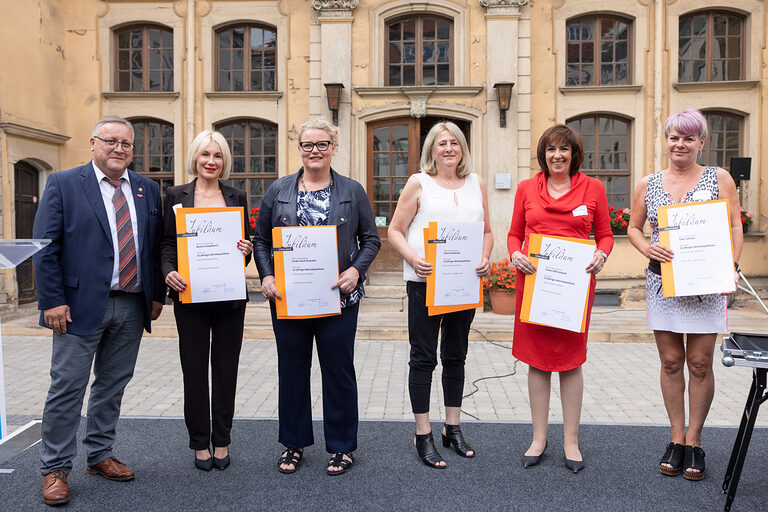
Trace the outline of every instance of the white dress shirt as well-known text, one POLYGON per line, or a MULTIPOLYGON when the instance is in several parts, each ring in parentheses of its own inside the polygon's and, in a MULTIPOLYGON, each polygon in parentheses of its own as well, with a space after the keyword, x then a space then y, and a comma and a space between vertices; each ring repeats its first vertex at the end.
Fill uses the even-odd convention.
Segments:
MULTIPOLYGON (((110 290, 121 290, 119 283, 119 258, 118 239, 115 208, 113 202, 113 195, 117 189, 103 179, 107 177, 92 160, 92 163, 99 186, 106 211, 111 233, 114 252, 114 262, 110 290)), ((134 291, 142 290, 139 239, 137 235, 137 217, 133 194, 127 169, 119 179, 124 178, 122 182, 121 189, 126 198, 129 208, 134 241, 136 249, 137 273, 137 282, 134 291)))

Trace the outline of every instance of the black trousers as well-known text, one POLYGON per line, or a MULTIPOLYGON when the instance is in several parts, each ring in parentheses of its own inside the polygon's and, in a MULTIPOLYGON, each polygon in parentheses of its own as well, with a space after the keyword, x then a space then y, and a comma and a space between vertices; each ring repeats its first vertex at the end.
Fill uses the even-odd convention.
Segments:
POLYGON ((270 304, 278 356, 279 395, 278 400, 279 426, 279 442, 290 448, 303 448, 313 444, 310 378, 313 344, 316 340, 322 383, 323 418, 326 449, 329 453, 350 452, 357 448, 358 415, 358 401, 356 377, 354 365, 354 344, 359 304, 343 308, 341 315, 306 319, 277 319, 274 302, 270 304))
POLYGON ((196 450, 208 449, 211 443, 218 447, 228 446, 231 441, 230 434, 234 412, 239 359, 242 343, 245 308, 245 301, 237 301, 185 304, 175 300, 174 312, 179 335, 179 345, 184 387, 184 416, 190 439, 189 447, 196 450), (211 398, 209 402, 209 353, 211 374, 211 398))
POLYGON ((426 283, 409 281, 406 284, 408 299, 408 322, 410 349, 409 393, 414 414, 428 413, 429 409, 432 375, 437 364, 437 342, 440 335, 440 357, 442 365, 442 381, 444 396, 444 405, 448 407, 461 407, 465 373, 465 362, 468 349, 468 336, 475 313, 474 309, 433 316, 429 316, 426 304, 426 283))

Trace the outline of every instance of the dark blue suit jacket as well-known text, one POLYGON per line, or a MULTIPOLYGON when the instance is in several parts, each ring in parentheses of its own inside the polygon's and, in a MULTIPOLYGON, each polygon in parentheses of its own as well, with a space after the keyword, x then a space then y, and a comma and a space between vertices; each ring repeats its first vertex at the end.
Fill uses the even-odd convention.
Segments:
MULTIPOLYGON (((82 166, 53 174, 48 178, 34 222, 34 238, 52 239, 52 243, 34 256, 34 269, 40 314, 40 325, 46 327, 43 317, 43 310, 67 304, 73 321, 67 326, 67 333, 83 336, 91 334, 101 325, 106 309, 114 263, 114 253, 111 234, 104 203, 92 162, 82 166)), ((160 269, 160 248, 162 233, 162 204, 158 183, 132 171, 128 171, 137 217, 138 256, 145 301, 144 327, 150 332, 152 300, 164 303, 166 288, 160 269)))

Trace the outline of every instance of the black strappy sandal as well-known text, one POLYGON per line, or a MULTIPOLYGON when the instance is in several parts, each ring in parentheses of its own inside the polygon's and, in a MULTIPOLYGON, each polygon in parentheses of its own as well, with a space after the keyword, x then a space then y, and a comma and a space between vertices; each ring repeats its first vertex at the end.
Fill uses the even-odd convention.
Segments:
POLYGON ((664 454, 659 464, 659 468, 661 473, 668 476, 675 476, 680 474, 683 469, 683 460, 685 452, 685 446, 681 444, 670 442, 667 446, 664 454), (665 463, 672 467, 663 466, 665 463))
POLYGON ((286 448, 286 449, 278 460, 278 468, 281 473, 288 474, 295 473, 298 469, 303 457, 303 449, 286 448), (293 469, 285 469, 280 466, 284 464, 289 464, 293 465, 293 469))
POLYGON ((341 475, 347 472, 352 467, 354 460, 352 453, 346 453, 340 452, 334 454, 332 458, 328 461, 326 473, 331 476, 341 475), (330 467, 341 467, 341 470, 332 471, 330 467), (348 460, 344 458, 345 454, 350 459, 348 460))
POLYGON ((474 451, 471 447, 465 440, 459 425, 451 425, 447 424, 444 424, 445 432, 442 436, 442 440, 443 446, 447 448, 452 445, 458 454, 463 457, 474 457, 474 451), (473 455, 468 455, 469 450, 473 452, 473 455))
POLYGON ((438 469, 445 469, 446 466, 441 466, 437 464, 440 462, 445 462, 437 450, 434 441, 432 433, 431 432, 427 434, 415 434, 415 443, 418 454, 424 464, 430 467, 438 469))
POLYGON ((683 473, 686 480, 696 481, 703 479, 705 470, 705 452, 701 447, 695 446, 685 446, 684 462, 683 465, 685 469, 683 473), (688 469, 694 469, 699 471, 697 472, 692 472, 688 469))

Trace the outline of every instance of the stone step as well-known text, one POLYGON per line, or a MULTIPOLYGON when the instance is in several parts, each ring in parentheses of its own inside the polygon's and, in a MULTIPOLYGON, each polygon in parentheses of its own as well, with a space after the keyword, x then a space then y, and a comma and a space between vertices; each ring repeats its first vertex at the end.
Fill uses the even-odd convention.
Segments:
POLYGON ((365 295, 368 297, 400 299, 406 296, 406 289, 404 285, 400 286, 382 285, 365 285, 365 295))
POLYGON ((370 285, 375 286, 381 285, 390 286, 404 286, 403 276, 402 271, 379 271, 367 274, 367 279, 366 286, 370 285))

